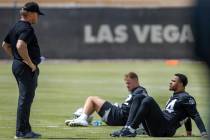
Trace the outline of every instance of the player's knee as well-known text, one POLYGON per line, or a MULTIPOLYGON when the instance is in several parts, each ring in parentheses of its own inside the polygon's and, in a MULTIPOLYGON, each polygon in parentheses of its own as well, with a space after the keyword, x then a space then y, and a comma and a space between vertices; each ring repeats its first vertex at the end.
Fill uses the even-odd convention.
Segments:
POLYGON ((150 105, 153 101, 154 99, 151 97, 145 97, 142 102, 142 105, 146 107, 149 106, 150 106, 150 105))
POLYGON ((86 99, 92 101, 93 102, 100 97, 96 96, 90 96, 86 99))
POLYGON ((96 108, 100 107, 102 103, 103 104, 105 101, 104 100, 97 96, 92 96, 91 99, 91 101, 95 107, 96 108))

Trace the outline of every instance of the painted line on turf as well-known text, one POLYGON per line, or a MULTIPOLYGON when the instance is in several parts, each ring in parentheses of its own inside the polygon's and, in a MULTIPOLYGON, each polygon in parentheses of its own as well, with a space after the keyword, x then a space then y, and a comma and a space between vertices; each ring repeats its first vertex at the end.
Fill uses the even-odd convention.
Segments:
MULTIPOLYGON (((33 128, 57 128, 65 130, 69 130, 73 128, 71 127, 69 127, 64 125, 60 126, 58 125, 56 126, 33 126, 33 128)), ((0 129, 14 129, 15 127, 16 126, 11 127, 13 126, 3 127, 1 125, 0 129)), ((80 129, 81 129, 81 128, 80 127, 80 129)))
MULTIPOLYGON (((63 125, 51 125, 47 126, 43 125, 36 125, 32 127, 35 128, 55 128, 68 129, 72 129, 72 127, 70 127, 63 125)), ((0 126, 0 129, 8 129, 15 128, 15 126, 5 126, 7 127, 3 126, 0 126)))

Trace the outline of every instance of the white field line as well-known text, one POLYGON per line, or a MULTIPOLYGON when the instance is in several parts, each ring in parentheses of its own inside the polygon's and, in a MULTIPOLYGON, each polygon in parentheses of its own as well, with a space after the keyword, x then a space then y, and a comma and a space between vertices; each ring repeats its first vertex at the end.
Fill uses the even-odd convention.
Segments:
MULTIPOLYGON (((64 124, 62 125, 32 125, 33 128, 54 128, 67 129, 72 129, 72 127, 69 127, 64 124)), ((0 126, 0 129, 11 129, 15 128, 15 126, 0 126)))

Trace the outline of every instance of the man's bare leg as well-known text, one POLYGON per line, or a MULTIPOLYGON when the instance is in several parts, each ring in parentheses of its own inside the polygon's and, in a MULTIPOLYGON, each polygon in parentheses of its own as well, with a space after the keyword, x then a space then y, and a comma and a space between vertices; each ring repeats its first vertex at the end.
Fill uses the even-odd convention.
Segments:
POLYGON ((93 113, 95 112, 93 111, 99 112, 102 106, 105 102, 106 101, 96 96, 89 96, 86 100, 84 106, 84 108, 83 113, 89 116, 90 115, 93 113))
POLYGON ((83 112, 79 118, 72 120, 67 121, 69 120, 66 121, 68 122, 64 122, 70 126, 88 126, 88 122, 87 121, 88 117, 96 111, 97 112, 99 112, 102 106, 105 102, 106 101, 96 96, 89 96, 86 100, 84 105, 83 112))

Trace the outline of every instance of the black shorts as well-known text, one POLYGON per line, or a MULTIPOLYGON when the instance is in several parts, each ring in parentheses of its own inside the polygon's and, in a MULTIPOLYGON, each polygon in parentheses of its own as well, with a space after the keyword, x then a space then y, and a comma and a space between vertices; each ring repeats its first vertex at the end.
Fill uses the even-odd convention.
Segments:
POLYGON ((124 115, 121 108, 117 107, 118 106, 113 105, 107 101, 102 105, 102 106, 99 112, 98 113, 102 119, 107 125, 114 126, 124 126, 126 123, 128 116, 124 115))

